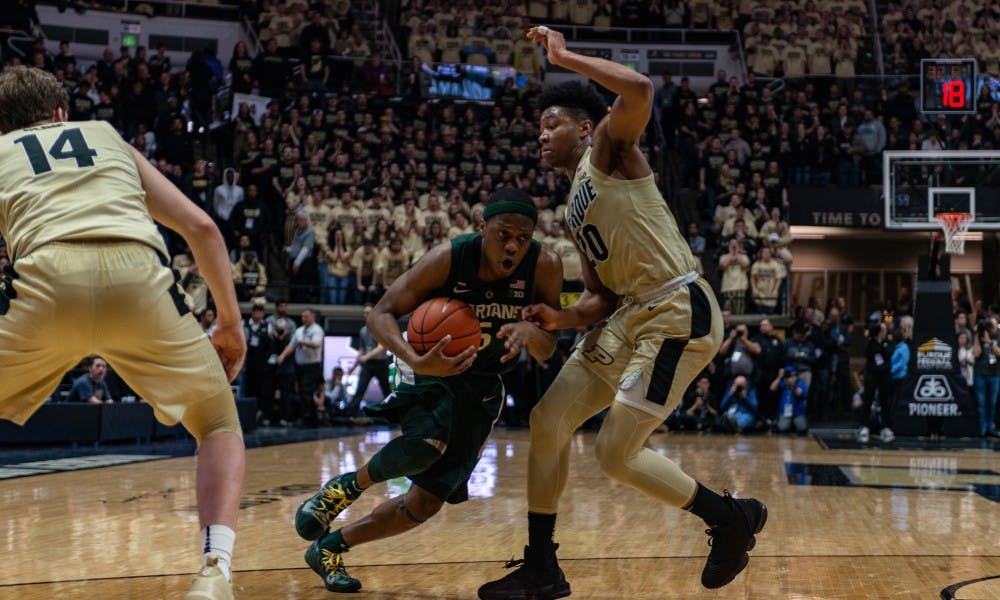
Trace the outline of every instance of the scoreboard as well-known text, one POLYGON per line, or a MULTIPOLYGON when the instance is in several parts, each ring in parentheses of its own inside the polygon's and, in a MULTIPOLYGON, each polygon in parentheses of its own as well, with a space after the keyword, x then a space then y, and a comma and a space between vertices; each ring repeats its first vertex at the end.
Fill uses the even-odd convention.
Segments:
POLYGON ((920 76, 920 104, 922 112, 930 114, 968 114, 976 112, 976 60, 972 58, 966 59, 921 59, 920 76))

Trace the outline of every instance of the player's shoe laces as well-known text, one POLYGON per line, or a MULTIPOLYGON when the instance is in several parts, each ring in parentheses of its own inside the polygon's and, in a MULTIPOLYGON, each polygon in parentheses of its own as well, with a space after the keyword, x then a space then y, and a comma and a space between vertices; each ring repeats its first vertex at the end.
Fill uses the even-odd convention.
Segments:
POLYGON ((195 577, 190 590, 185 596, 185 600, 234 600, 234 592, 231 584, 217 565, 219 559, 214 556, 208 556, 206 563, 195 577))
POLYGON ((710 589, 719 588, 731 582, 747 565, 749 561, 748 551, 755 547, 755 534, 762 530, 767 520, 767 509, 763 503, 755 499, 734 499, 728 491, 724 491, 724 498, 733 506, 734 516, 730 522, 716 525, 706 530, 711 548, 702 576, 702 585, 710 589))
POLYGON ((571 592, 569 584, 566 580, 563 571, 559 568, 555 553, 559 544, 555 544, 551 552, 534 552, 530 546, 525 546, 524 559, 508 561, 504 568, 519 568, 500 579, 485 584, 478 589, 478 597, 482 600, 550 600, 569 596, 571 592))
POLYGON ((359 496, 361 492, 354 492, 346 487, 342 480, 345 475, 338 475, 327 482, 318 493, 303 502, 298 509, 295 516, 295 527, 299 536, 307 540, 316 540, 326 533, 330 523, 359 496))
POLYGON ((304 556, 306 562, 312 570, 323 578, 326 589, 331 592, 350 593, 359 591, 362 586, 360 581, 349 576, 344 565, 342 554, 325 549, 320 546, 318 541, 314 541, 307 550, 304 556))

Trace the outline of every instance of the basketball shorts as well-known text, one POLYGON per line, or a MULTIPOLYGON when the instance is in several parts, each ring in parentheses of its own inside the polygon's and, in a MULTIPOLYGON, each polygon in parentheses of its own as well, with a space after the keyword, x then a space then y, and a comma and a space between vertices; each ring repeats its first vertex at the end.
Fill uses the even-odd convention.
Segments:
POLYGON ((621 307, 602 325, 588 332, 577 344, 568 361, 575 361, 596 374, 616 392, 615 400, 664 419, 676 408, 689 384, 715 356, 721 344, 723 331, 721 312, 711 289, 703 279, 699 279, 644 303, 634 302, 621 307))
POLYGON ((503 405, 504 391, 499 376, 468 375, 447 378, 425 377, 417 376, 415 384, 403 383, 380 404, 365 406, 366 414, 383 418, 400 424, 404 435, 427 441, 444 450, 440 458, 427 469, 409 477, 412 482, 442 500, 452 504, 462 503, 468 499, 468 483, 503 405))
POLYGON ((6 313, 0 317, 0 417, 22 425, 55 390, 63 376, 89 354, 99 354, 143 400, 150 404, 157 419, 168 426, 181 421, 193 435, 225 429, 240 434, 233 395, 217 353, 186 305, 174 273, 155 249, 137 242, 50 243, 15 261, 14 296, 6 313))

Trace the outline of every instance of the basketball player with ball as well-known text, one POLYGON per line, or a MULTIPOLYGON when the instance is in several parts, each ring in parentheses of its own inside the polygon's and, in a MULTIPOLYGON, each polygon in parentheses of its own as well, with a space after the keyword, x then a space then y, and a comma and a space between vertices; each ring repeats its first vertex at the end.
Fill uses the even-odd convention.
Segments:
POLYGON ((347 574, 342 555, 358 544, 393 536, 417 527, 436 514, 446 502, 454 504, 468 500, 467 483, 506 398, 499 375, 513 366, 523 349, 541 362, 551 356, 557 343, 554 334, 520 318, 525 306, 542 304, 558 310, 563 270, 559 256, 532 239, 538 213, 531 198, 520 189, 501 189, 491 194, 477 233, 467 234, 434 248, 393 283, 366 320, 370 332, 408 368, 401 368, 402 382, 382 404, 364 409, 368 414, 401 424, 401 435, 393 439, 357 471, 337 475, 301 505, 295 516, 296 532, 306 540, 314 540, 304 556, 307 563, 323 580, 328 591, 353 593, 361 589, 361 582, 347 574), (386 501, 362 518, 330 533, 330 523, 371 485, 405 475, 413 482, 407 493, 386 501), (406 341, 399 329, 398 319, 412 312, 406 341))

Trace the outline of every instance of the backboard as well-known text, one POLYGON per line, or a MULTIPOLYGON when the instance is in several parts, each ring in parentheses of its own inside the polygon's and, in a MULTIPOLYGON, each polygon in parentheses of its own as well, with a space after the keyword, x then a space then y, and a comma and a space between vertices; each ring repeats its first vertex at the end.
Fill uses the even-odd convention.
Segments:
POLYGON ((969 230, 1000 230, 1000 151, 885 151, 883 155, 883 195, 885 206, 885 225, 886 229, 935 231, 941 228, 933 216, 942 212, 968 212, 974 217, 969 230))

